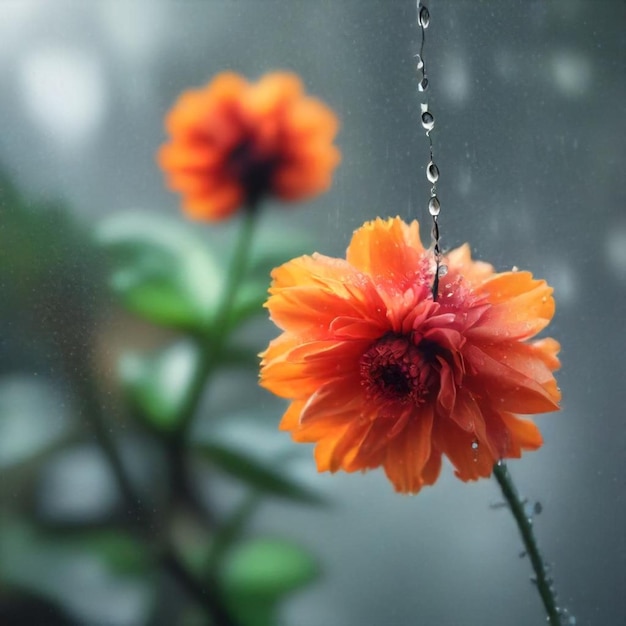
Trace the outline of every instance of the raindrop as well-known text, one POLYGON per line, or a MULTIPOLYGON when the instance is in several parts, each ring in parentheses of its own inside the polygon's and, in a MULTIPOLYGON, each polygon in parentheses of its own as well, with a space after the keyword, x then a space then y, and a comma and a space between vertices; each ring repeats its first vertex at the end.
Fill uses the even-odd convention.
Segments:
POLYGON ((421 70, 424 66, 424 63, 419 53, 415 55, 416 61, 416 68, 417 70, 421 70))
POLYGON ((430 15, 428 10, 426 6, 420 4, 420 8, 419 12, 418 21, 419 25, 424 29, 428 28, 430 21, 430 15))
POLYGON ((478 450, 479 446, 479 444, 477 440, 473 440, 471 444, 472 449, 474 450, 478 450))
POLYGON ((433 161, 430 161, 427 167, 426 174, 429 182, 434 183, 438 181, 439 176, 439 172, 438 168, 433 161))
POLYGON ((541 513, 543 509, 543 504, 542 506, 541 502, 537 501, 538 502, 535 502, 533 510, 534 514, 537 515, 541 513))
POLYGON ((441 277, 445 276, 448 272, 448 266, 443 264, 439 266, 438 271, 438 276, 441 277))
POLYGON ((418 90, 421 92, 425 92, 428 88, 429 80, 425 77, 419 82, 418 86, 418 90))
POLYGON ((421 118, 423 127, 428 131, 433 130, 435 121, 434 116, 427 110, 422 113, 421 118))
POLYGON ((429 212, 431 216, 435 216, 439 215, 440 211, 440 202, 437 196, 434 196, 430 198, 428 205, 429 212))

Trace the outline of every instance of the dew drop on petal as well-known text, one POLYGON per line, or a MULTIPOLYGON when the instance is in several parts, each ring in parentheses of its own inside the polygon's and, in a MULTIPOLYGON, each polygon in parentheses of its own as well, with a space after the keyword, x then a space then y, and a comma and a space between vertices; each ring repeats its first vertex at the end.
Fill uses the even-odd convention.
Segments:
POLYGON ((477 440, 473 440, 475 441, 472 441, 471 446, 473 450, 477 450, 479 448, 479 444, 477 440))
POLYGON ((426 6, 420 4, 420 7, 418 19, 418 23, 423 29, 427 29, 429 25, 430 21, 430 16, 429 11, 426 6))
POLYGON ((428 131, 433 130, 435 122, 434 117, 430 112, 426 110, 422 113, 421 118, 422 124, 424 128, 428 131))
POLYGON ((439 177, 439 172, 438 168, 434 162, 430 161, 427 167, 426 172, 427 178, 429 182, 434 183, 438 181, 439 177))
POLYGON ((437 196, 434 196, 430 198, 428 205, 429 212, 431 216, 435 216, 439 215, 440 211, 440 206, 441 208, 440 202, 437 196))

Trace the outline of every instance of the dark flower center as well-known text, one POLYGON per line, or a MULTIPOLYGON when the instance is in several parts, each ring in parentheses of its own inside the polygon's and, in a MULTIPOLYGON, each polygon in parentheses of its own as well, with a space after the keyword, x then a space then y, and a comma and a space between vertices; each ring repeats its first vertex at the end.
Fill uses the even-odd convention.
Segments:
POLYGON ((247 206, 253 207, 266 195, 271 192, 272 180, 278 162, 277 158, 259 153, 253 137, 244 138, 233 148, 228 157, 228 167, 231 174, 242 186, 245 193, 247 206))
POLYGON ((421 404, 425 399, 432 382, 434 371, 430 363, 433 355, 432 347, 416 345, 406 336, 390 334, 383 337, 370 347, 361 358, 360 363, 361 383, 370 399, 379 401, 421 404))

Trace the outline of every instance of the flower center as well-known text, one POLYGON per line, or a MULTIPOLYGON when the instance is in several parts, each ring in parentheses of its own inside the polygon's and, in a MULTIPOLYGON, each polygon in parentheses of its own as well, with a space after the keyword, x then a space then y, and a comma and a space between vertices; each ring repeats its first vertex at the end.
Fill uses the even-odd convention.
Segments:
POLYGON ((360 363, 361 384, 364 388, 369 399, 387 402, 393 402, 422 404, 430 386, 433 370, 429 363, 429 354, 411 342, 409 338, 400 335, 386 335, 369 348, 361 358, 360 363))
POLYGON ((244 138, 232 150, 228 157, 228 164, 231 172, 244 188, 247 204, 254 205, 265 195, 270 191, 271 183, 277 164, 277 158, 260 154, 253 138, 244 138))

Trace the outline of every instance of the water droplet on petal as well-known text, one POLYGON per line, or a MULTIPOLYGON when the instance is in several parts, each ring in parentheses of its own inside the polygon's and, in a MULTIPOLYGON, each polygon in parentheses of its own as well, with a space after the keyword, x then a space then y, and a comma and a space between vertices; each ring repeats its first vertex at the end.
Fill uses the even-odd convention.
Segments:
POLYGON ((427 179, 432 183, 436 183, 439 178, 439 171, 437 167, 434 162, 430 161, 427 167, 426 171, 427 179))
POLYGON ((418 23, 423 29, 427 29, 429 25, 430 21, 430 15, 428 10, 426 6, 420 4, 420 7, 418 19, 418 23))
POLYGON ((438 276, 441 277, 445 276, 448 272, 448 266, 443 264, 439 266, 438 271, 438 276))
POLYGON ((434 117, 430 112, 426 110, 422 113, 421 118, 422 124, 424 128, 428 131, 433 130, 435 122, 434 117))
POLYGON ((473 440, 471 444, 471 446, 473 450, 477 450, 479 448, 479 444, 477 440, 473 440))
POLYGON ((430 198, 428 205, 429 212, 431 216, 435 216, 439 215, 441 206, 437 196, 434 196, 430 198))
POLYGON ((417 86, 418 91, 426 91, 428 88, 428 80, 429 79, 424 76, 420 81, 417 86))

